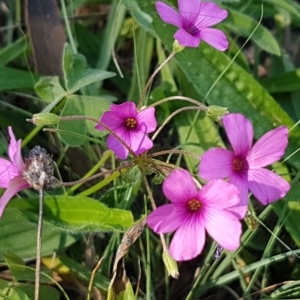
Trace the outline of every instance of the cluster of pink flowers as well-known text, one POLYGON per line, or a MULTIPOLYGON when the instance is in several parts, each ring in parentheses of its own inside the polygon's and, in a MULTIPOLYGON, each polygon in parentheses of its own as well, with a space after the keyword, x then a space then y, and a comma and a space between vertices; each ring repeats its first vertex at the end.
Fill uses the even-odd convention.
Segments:
MULTIPOLYGON (((220 246, 228 250, 238 249, 241 232, 241 225, 239 220, 245 216, 248 205, 248 190, 264 205, 284 197, 290 187, 289 183, 273 172, 264 168, 280 159, 283 155, 288 142, 288 131, 286 127, 282 126, 268 132, 252 146, 254 134, 252 124, 242 114, 232 113, 222 117, 223 124, 233 150, 213 148, 203 154, 199 167, 199 176, 209 181, 202 189, 198 189, 189 172, 182 170, 176 170, 167 177, 163 184, 163 193, 172 203, 161 206, 150 214, 147 219, 148 224, 156 233, 167 233, 176 231, 170 246, 170 253, 177 261, 190 259, 198 255, 202 251, 205 239, 205 229, 220 246), (228 182, 221 180, 228 177, 228 182)), ((112 129, 137 155, 149 150, 153 145, 147 134, 154 131, 156 127, 155 113, 154 108, 146 108, 138 112, 134 103, 129 102, 119 105, 112 105, 110 111, 104 113, 99 121, 112 129)), ((108 138, 107 145, 122 160, 128 156, 128 149, 111 134, 108 138)), ((103 126, 97 124, 96 129, 105 130, 103 126)))
MULTIPOLYGON (((277 174, 265 168, 265 167, 279 160, 283 155, 288 143, 288 131, 285 126, 281 126, 268 132, 253 145, 254 132, 251 122, 242 115, 237 113, 231 113, 223 117, 222 122, 232 149, 213 148, 204 153, 199 165, 199 176, 208 181, 201 189, 199 184, 187 171, 180 169, 175 170, 164 180, 162 188, 164 195, 172 202, 162 206, 151 212, 147 219, 148 224, 156 233, 169 233, 175 231, 170 247, 170 254, 177 261, 188 260, 200 254, 204 246, 206 231, 221 247, 233 252, 239 247, 242 230, 240 220, 246 215, 249 190, 262 204, 266 205, 285 196, 291 186, 277 174)), ((220 30, 209 28, 227 17, 227 11, 219 8, 216 4, 197 0, 178 0, 179 13, 171 7, 160 1, 156 2, 156 8, 162 20, 179 28, 174 36, 182 46, 197 47, 202 39, 217 49, 223 51, 227 49, 228 42, 224 33, 220 30)), ((95 128, 99 130, 105 130, 109 128, 110 134, 107 140, 107 146, 121 159, 126 159, 129 154, 129 149, 136 155, 143 154, 153 147, 153 143, 147 134, 155 131, 157 125, 155 115, 155 110, 152 106, 138 111, 134 102, 127 102, 119 105, 111 104, 110 111, 104 112, 95 128)), ((16 140, 11 128, 9 127, 10 142, 8 150, 9 160, 0 158, 0 187, 7 189, 0 199, 0 218, 9 200, 21 190, 29 187, 28 182, 23 178, 24 164, 21 155, 21 140, 16 140)))

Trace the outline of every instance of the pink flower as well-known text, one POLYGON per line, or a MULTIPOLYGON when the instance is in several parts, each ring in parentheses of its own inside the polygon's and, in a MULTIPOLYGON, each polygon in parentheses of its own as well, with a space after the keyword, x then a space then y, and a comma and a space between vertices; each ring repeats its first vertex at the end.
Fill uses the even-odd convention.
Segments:
POLYGON ((10 143, 8 149, 8 153, 10 160, 5 160, 7 159, 0 158, 0 188, 6 188, 6 190, 3 194, 0 199, 0 217, 1 217, 6 206, 10 199, 16 194, 20 191, 31 186, 28 183, 22 176, 22 172, 24 169, 24 163, 22 159, 21 152, 21 139, 17 141, 16 140, 11 127, 9 125, 8 130, 10 137, 10 143))
POLYGON ((176 230, 169 249, 171 255, 176 261, 188 260, 193 258, 200 254, 204 246, 205 240, 205 230, 217 241, 219 245, 230 251, 236 250, 239 246, 241 233, 241 225, 236 214, 231 211, 231 207, 239 203, 239 192, 236 187, 222 180, 215 180, 209 182, 199 191, 189 172, 182 170, 175 170, 166 178, 163 184, 163 191, 165 195, 172 203, 164 205, 156 209, 148 216, 147 221, 148 225, 157 233, 168 233, 176 230))
POLYGON ((225 51, 228 47, 228 42, 225 35, 221 30, 210 28, 209 27, 219 23, 226 18, 228 14, 227 11, 220 8, 214 3, 210 2, 201 2, 201 0, 178 0, 179 13, 171 7, 163 2, 160 1, 156 2, 156 8, 161 19, 165 22, 173 25, 179 28, 173 37, 183 46, 192 47, 198 47, 201 39, 215 48, 221 51, 225 51))
POLYGON ((240 213, 245 214, 247 209, 248 197, 248 190, 250 190, 257 199, 264 205, 279 199, 285 196, 290 187, 289 183, 273 172, 264 168, 266 166, 278 161, 283 155, 288 142, 288 131, 285 126, 281 126, 268 132, 263 136, 252 147, 253 138, 254 134, 252 125, 249 120, 242 115, 237 113, 232 113, 223 117, 223 124, 233 151, 218 148, 214 148, 209 150, 203 154, 199 167, 199 175, 206 180, 221 178, 229 178, 229 183, 233 183, 240 189, 241 195, 241 202, 240 204, 243 209, 240 213))
MULTIPOLYGON (((132 102, 128 102, 118 105, 112 104, 110 107, 111 111, 104 112, 100 119, 100 121, 106 125, 112 130, 132 149, 135 154, 140 154, 152 148, 153 147, 153 143, 146 134, 153 132, 156 128, 155 109, 151 107, 138 111, 134 103, 132 102)), ((109 149, 113 150, 120 159, 126 159, 129 153, 128 149, 117 140, 113 135, 109 135, 107 143, 109 149)), ((94 127, 99 130, 107 130, 99 124, 94 127)))

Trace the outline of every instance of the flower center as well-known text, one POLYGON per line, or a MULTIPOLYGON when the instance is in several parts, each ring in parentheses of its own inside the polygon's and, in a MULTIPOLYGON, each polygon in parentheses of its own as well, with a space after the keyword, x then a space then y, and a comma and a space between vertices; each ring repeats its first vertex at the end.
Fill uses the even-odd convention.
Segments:
POLYGON ((197 199, 191 199, 187 204, 189 209, 191 210, 189 211, 195 212, 201 209, 202 207, 202 203, 197 199))
POLYGON ((125 122, 126 127, 131 128, 129 129, 133 129, 136 128, 137 124, 137 123, 136 119, 132 118, 127 118, 125 122))
POLYGON ((236 157, 233 159, 232 166, 232 170, 235 171, 248 170, 248 164, 245 158, 236 157))

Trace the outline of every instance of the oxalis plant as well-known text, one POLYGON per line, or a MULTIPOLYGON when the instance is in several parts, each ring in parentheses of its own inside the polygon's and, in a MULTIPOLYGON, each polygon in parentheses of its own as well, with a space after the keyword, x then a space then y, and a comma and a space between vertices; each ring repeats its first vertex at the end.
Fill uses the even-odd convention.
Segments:
MULTIPOLYGON (((278 235, 286 223, 288 232, 294 233, 291 225, 283 219, 288 215, 288 193, 299 175, 290 173, 287 163, 278 163, 283 157, 295 168, 300 133, 293 121, 281 110, 278 105, 248 73, 235 64, 244 46, 257 32, 266 34, 259 22, 251 29, 243 46, 232 55, 226 56, 231 44, 236 45, 225 33, 224 25, 230 13, 237 19, 239 14, 216 3, 197 0, 179 0, 177 5, 162 1, 148 1, 138 0, 116 5, 115 18, 127 6, 133 18, 133 24, 149 31, 157 39, 159 63, 148 80, 137 79, 140 84, 136 99, 114 99, 104 94, 96 98, 91 90, 100 90, 103 80, 115 77, 115 73, 97 69, 88 69, 85 57, 77 52, 72 33, 67 25, 69 43, 65 44, 63 55, 63 77, 41 77, 35 86, 35 92, 48 105, 26 120, 38 126, 33 129, 33 136, 41 129, 57 137, 65 146, 65 151, 70 147, 82 147, 97 162, 83 178, 66 182, 60 175, 62 156, 56 159, 40 145, 35 146, 23 156, 21 147, 29 142, 19 139, 12 126, 8 127, 7 158, 0 158, 0 187, 4 189, 0 202, 0 214, 3 231, 7 230, 9 220, 17 220, 36 234, 35 267, 26 264, 23 258, 29 260, 28 253, 20 251, 16 253, 7 248, 3 256, 14 277, 12 283, 1 281, 1 296, 5 299, 59 299, 58 289, 66 299, 73 299, 64 290, 57 279, 46 273, 51 269, 62 278, 67 275, 85 282, 83 295, 87 299, 198 299, 220 292, 215 288, 223 286, 233 298, 250 297, 256 281, 271 263, 293 256, 298 260, 298 250, 290 248, 278 235), (85 236, 86 256, 92 251, 91 267, 84 266, 60 252, 85 236), (255 240, 258 225, 270 234, 263 246, 263 254, 257 259, 242 260, 250 253, 246 248, 255 240), (178 78, 194 88, 178 90, 171 75, 176 63, 181 70, 178 78), (106 250, 98 252, 93 238, 100 234, 110 236, 106 250), (266 221, 273 208, 279 217, 277 225, 270 229, 266 221), (239 92, 241 101, 224 104, 233 89, 239 92), (156 88, 159 76, 170 85, 161 91, 156 88), (277 242, 286 250, 279 254, 271 251, 277 242), (183 268, 193 262, 195 266, 188 278, 183 268), (177 294, 171 288, 177 285, 185 285, 184 292, 177 294), (236 290, 229 284, 238 278, 241 286, 236 290), (203 62, 210 68, 198 70, 203 62), (165 51, 161 51, 161 42, 166 45, 165 51), (165 288, 161 287, 159 280, 164 280, 165 288), (253 104, 247 115, 248 103, 253 104), (289 146, 289 134, 293 142, 289 146)), ((262 285, 257 295, 262 299, 272 292, 262 285)), ((78 156, 79 164, 85 164, 84 158, 78 156)), ((259 6, 262 20, 264 7, 259 6)), ((223 299, 229 299, 227 294, 223 291, 223 299)), ((140 50, 135 44, 135 54, 140 50)))

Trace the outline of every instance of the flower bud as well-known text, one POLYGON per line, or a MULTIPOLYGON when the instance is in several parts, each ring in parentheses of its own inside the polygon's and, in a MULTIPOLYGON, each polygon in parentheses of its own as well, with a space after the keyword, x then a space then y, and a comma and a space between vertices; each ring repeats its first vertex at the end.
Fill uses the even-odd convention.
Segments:
POLYGON ((182 51, 182 49, 183 51, 185 47, 180 44, 179 43, 176 39, 173 44, 173 51, 176 53, 178 53, 182 51))
POLYGON ((168 251, 164 251, 162 256, 163 260, 163 261, 168 272, 169 276, 173 277, 174 279, 178 279, 179 275, 179 273, 177 263, 174 259, 169 253, 168 251))
POLYGON ((36 125, 40 125, 44 126, 49 125, 54 125, 58 124, 60 119, 58 115, 51 113, 37 113, 39 114, 34 114, 32 119, 27 119, 28 122, 31 122, 36 125))
POLYGON ((218 106, 214 105, 210 105, 207 110, 205 114, 213 120, 216 121, 220 121, 221 119, 224 115, 229 113, 228 109, 225 107, 218 106))

